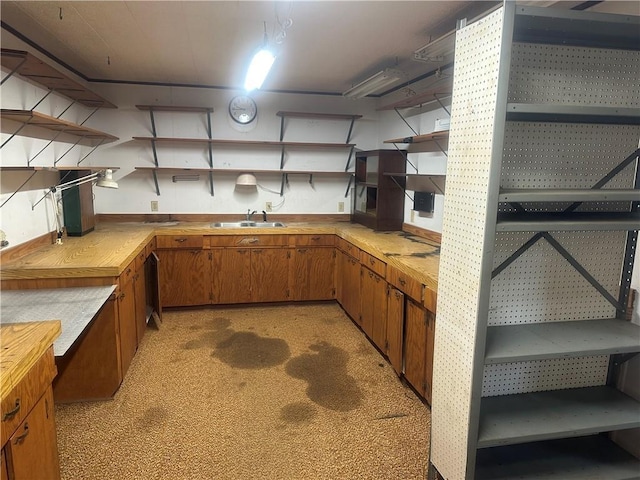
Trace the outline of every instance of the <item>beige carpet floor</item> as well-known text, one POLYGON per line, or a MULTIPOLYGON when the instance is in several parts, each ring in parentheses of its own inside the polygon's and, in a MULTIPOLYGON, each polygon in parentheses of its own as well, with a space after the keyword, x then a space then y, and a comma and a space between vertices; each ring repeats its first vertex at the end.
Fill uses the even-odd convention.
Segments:
POLYGON ((165 312, 161 330, 148 328, 124 382, 112 401, 57 405, 56 412, 62 479, 370 479, 426 479, 428 452, 429 410, 408 387, 404 386, 387 363, 336 303, 220 309, 214 308, 165 312))

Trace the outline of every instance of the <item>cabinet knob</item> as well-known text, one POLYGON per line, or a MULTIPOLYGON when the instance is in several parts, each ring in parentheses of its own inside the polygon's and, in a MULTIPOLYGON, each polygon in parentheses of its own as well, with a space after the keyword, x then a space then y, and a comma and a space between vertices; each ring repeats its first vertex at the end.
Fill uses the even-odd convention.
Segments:
POLYGON ((20 398, 17 398, 15 402, 15 407, 11 410, 7 412, 5 412, 3 416, 2 421, 5 421, 13 419, 20 409, 20 398))
POLYGON ((177 242, 182 243, 188 240, 187 239, 186 237, 181 237, 183 238, 179 238, 173 239, 177 242))
POLYGON ((402 278, 399 278, 399 283, 404 286, 406 284, 406 280, 402 278))

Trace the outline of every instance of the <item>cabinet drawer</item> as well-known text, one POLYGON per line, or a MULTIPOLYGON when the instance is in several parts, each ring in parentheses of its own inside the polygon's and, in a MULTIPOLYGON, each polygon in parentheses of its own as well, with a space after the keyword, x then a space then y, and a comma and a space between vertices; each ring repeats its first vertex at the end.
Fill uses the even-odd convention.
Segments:
POLYGON ((4 445, 32 409, 44 392, 50 385, 54 378, 57 372, 54 359, 53 351, 53 347, 50 347, 28 372, 19 384, 15 386, 7 396, 1 401, 1 429, 0 427, 2 445, 4 445))
POLYGON ((434 313, 436 312, 437 296, 437 291, 427 287, 425 287, 424 305, 427 310, 434 313))
POLYGON ((144 247, 137 255, 135 261, 135 268, 136 272, 138 270, 144 265, 146 257, 146 250, 144 247))
POLYGON ((158 236, 156 241, 158 249, 191 248, 203 248, 203 236, 199 235, 171 235, 169 236, 158 236))
POLYGON ((130 262, 121 274, 119 278, 120 282, 119 283, 121 287, 125 285, 133 276, 136 270, 137 260, 138 262, 137 258, 130 262))
POLYGON ((340 250, 353 257, 359 260, 360 256, 360 249, 354 245, 347 241, 341 238, 337 238, 337 245, 340 250))
POLYGON ((149 257, 151 254, 156 248, 156 241, 155 237, 150 241, 148 242, 145 248, 145 257, 149 257))
POLYGON ((335 242, 335 235, 327 234, 321 234, 317 235, 294 235, 290 236, 290 246, 334 246, 335 242))
POLYGON ((386 263, 361 250, 360 253, 360 263, 379 275, 384 278, 386 274, 386 263))
POLYGON ((387 281, 401 291, 421 304, 424 298, 424 292, 426 287, 419 281, 394 267, 388 264, 387 269, 387 281))
POLYGON ((289 239, 289 235, 231 235, 227 236, 214 236, 210 237, 210 243, 211 247, 241 247, 274 246, 288 246, 289 239))

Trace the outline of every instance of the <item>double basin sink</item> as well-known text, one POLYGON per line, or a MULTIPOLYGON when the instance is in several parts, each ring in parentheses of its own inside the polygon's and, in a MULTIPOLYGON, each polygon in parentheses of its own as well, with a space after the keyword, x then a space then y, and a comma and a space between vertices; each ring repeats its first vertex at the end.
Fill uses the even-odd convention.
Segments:
POLYGON ((212 223, 210 227, 217 228, 240 228, 245 227, 264 228, 285 227, 286 225, 280 222, 266 222, 244 221, 240 221, 238 222, 220 222, 212 223))

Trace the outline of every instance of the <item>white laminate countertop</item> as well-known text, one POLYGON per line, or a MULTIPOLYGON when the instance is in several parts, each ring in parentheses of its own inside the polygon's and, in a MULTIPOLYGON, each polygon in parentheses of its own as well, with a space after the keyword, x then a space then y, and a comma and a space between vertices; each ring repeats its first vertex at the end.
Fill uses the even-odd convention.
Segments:
POLYGON ((60 320, 62 327, 61 335, 54 342, 54 356, 63 356, 74 343, 114 291, 117 286, 108 286, 21 290, 3 290, 0 295, 0 324, 20 323, 50 320, 60 320))

